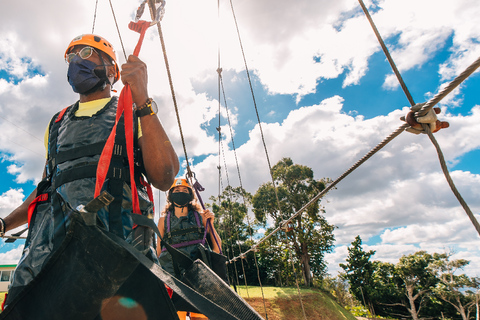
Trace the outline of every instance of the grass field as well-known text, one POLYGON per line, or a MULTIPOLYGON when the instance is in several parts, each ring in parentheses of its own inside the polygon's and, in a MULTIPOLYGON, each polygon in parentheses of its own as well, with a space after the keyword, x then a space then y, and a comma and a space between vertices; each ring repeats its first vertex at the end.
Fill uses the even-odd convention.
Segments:
POLYGON ((321 291, 316 289, 300 289, 301 301, 298 292, 296 288, 263 287, 263 295, 260 287, 243 287, 237 287, 237 293, 248 302, 262 317, 266 318, 266 313, 269 320, 301 320, 305 319, 332 320, 357 320, 354 316, 339 305, 330 297, 321 291), (305 311, 305 318, 303 314, 302 303, 305 311))
MULTIPOLYGON (((300 303, 300 298, 296 288, 263 287, 263 291, 260 287, 253 287, 237 286, 237 293, 255 309, 261 316, 270 320, 301 320, 306 319, 327 320, 356 320, 356 318, 338 304, 326 294, 319 290, 315 289, 300 289, 302 303, 300 303), (305 312, 305 319, 301 306, 303 304, 305 312)), ((0 293, 0 304, 4 302, 4 293, 0 293)))

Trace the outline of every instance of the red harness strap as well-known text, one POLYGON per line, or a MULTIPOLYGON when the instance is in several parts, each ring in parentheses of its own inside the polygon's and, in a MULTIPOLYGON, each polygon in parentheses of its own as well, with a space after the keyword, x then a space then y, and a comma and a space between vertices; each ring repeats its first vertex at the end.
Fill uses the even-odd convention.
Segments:
POLYGON ((63 109, 59 114, 56 120, 54 121, 57 122, 61 121, 61 120, 63 117, 68 108, 69 107, 67 107, 63 109))
MULTIPOLYGON (((117 108, 116 119, 114 126, 100 157, 97 170, 96 179, 96 185, 94 197, 98 196, 105 181, 111 160, 117 124, 122 113, 124 113, 124 118, 127 155, 130 173, 131 188, 132 194, 132 205, 134 213, 141 214, 139 204, 137 188, 135 183, 134 174, 133 143, 133 115, 131 90, 129 84, 126 84, 120 94, 117 108)), ((133 54, 138 56, 146 31, 150 25, 150 23, 146 21, 140 21, 136 23, 130 22, 129 27, 130 29, 140 33, 140 37, 133 54)))
POLYGON ((30 226, 31 219, 38 202, 43 202, 48 200, 48 193, 46 193, 38 196, 29 204, 28 209, 28 226, 30 226))

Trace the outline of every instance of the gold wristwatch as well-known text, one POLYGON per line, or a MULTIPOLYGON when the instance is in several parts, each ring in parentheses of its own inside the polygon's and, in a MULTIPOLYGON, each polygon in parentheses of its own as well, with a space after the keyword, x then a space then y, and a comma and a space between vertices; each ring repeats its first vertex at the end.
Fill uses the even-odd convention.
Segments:
POLYGON ((142 117, 148 115, 153 115, 157 113, 158 112, 158 108, 156 102, 151 98, 149 98, 144 104, 135 109, 135 113, 137 117, 142 117))

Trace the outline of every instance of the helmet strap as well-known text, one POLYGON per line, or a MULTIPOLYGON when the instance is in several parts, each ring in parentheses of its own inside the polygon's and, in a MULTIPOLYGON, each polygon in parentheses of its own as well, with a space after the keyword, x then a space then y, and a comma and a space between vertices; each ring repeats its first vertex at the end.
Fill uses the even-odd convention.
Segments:
POLYGON ((96 53, 97 51, 99 56, 102 63, 102 65, 104 69, 106 79, 106 83, 110 84, 113 88, 113 83, 110 82, 108 74, 107 66, 104 59, 101 51, 100 50, 96 50, 96 53))

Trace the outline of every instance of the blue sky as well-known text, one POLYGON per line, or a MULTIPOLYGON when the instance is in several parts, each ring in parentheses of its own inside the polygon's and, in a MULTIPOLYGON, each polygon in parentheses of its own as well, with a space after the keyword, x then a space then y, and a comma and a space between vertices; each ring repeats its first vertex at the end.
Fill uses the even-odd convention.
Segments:
MULTIPOLYGON (((272 165, 284 157, 312 168, 317 179, 325 177, 335 179, 403 123, 398 119, 408 111, 409 103, 397 82, 372 30, 356 0, 322 1, 301 0, 294 2, 266 0, 262 1, 237 0, 233 2, 264 135, 272 165)), ((465 272, 480 276, 479 236, 449 189, 441 171, 435 151, 427 137, 405 132, 339 184, 323 200, 327 220, 337 226, 335 251, 327 256, 329 270, 334 276, 347 255, 347 248, 358 234, 362 237, 366 250, 377 250, 374 259, 395 262, 403 255, 422 250, 433 252, 453 251, 454 257, 472 260, 465 272)), ((43 169, 43 134, 49 120, 54 113, 78 99, 67 83, 63 53, 70 40, 79 34, 91 32, 95 1, 74 0, 67 3, 47 0, 25 8, 19 3, 4 4, 0 16, 3 22, 0 28, 0 174, 0 216, 5 217, 34 189, 43 169), (50 11, 51 6, 66 14, 59 15, 50 11)), ((223 81, 243 185, 251 193, 270 179, 259 128, 229 3, 221 0, 219 13, 216 1, 168 1, 162 26, 189 159, 199 181, 206 189, 202 196, 204 200, 218 193, 218 100, 217 57, 220 50, 223 81)), ((475 22, 480 14, 479 1, 386 0, 365 2, 415 101, 424 103, 480 56, 480 32, 475 22)), ((442 102, 439 119, 450 122, 450 128, 439 131, 436 136, 448 162, 453 180, 477 217, 480 206, 479 134, 480 100, 478 92, 480 77, 477 71, 442 102)), ((147 33, 140 56, 148 65, 150 94, 160 106, 159 116, 180 158, 184 158, 157 31, 152 28, 147 33)), ((116 47, 119 64, 125 61, 108 1, 99 0, 95 32, 107 38, 116 47)), ((133 52, 138 36, 126 28, 139 3, 119 0, 113 4, 126 53, 133 52)), ((230 182, 234 187, 239 185, 223 98, 221 128, 228 149, 225 155, 230 182)), ((0 244, 0 264, 15 263, 20 257, 22 246, 20 241, 15 244, 0 244)), ((156 192, 161 209, 163 193, 156 192)), ((114 88, 121 90, 120 82, 114 88)))

